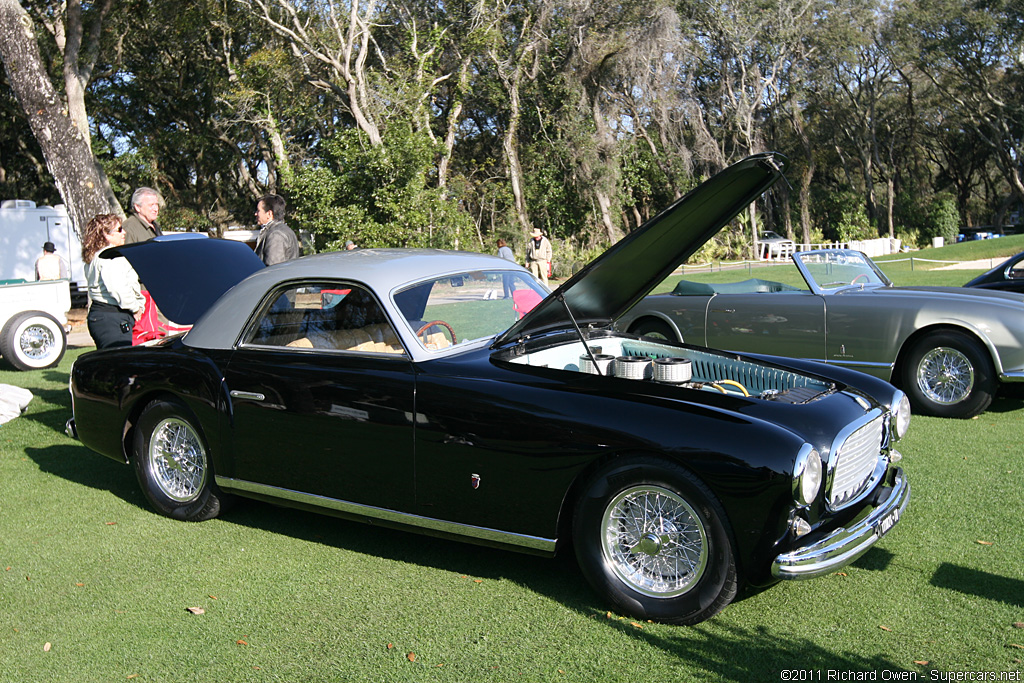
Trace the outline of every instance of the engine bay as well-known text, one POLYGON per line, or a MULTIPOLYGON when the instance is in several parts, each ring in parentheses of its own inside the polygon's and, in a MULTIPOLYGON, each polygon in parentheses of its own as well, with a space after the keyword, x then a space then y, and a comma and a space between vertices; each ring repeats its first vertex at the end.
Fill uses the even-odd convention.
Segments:
POLYGON ((513 363, 641 381, 645 381, 790 403, 806 403, 831 392, 835 386, 818 378, 733 355, 688 346, 664 344, 649 340, 622 336, 590 338, 587 343, 576 341, 527 350, 507 358, 513 363))

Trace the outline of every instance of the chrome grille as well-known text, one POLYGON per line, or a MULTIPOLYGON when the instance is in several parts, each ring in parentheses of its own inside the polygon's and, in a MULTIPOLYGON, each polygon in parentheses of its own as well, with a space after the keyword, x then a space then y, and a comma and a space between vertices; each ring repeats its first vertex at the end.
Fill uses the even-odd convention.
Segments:
POLYGON ((828 493, 829 506, 834 510, 841 508, 852 502, 867 488, 877 467, 882 447, 885 421, 883 416, 879 416, 858 428, 846 438, 835 452, 834 464, 831 468, 830 487, 828 493))

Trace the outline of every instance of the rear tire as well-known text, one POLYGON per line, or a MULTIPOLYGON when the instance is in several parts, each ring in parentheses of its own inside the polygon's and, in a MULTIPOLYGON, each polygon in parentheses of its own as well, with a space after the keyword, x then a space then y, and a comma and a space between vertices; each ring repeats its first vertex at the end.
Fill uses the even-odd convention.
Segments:
POLYGON ((595 473, 586 483, 574 513, 573 537, 578 563, 589 583, 613 606, 638 619, 650 619, 669 623, 693 625, 718 614, 737 596, 738 584, 734 553, 726 515, 710 490, 689 471, 671 462, 653 458, 632 458, 614 462, 595 473))
POLYGON ((31 311, 18 314, 11 318, 0 333, 0 353, 8 363, 16 369, 22 371, 49 368, 58 364, 66 351, 67 339, 63 326, 51 315, 40 311, 31 311))
POLYGON ((156 510, 165 516, 185 521, 204 521, 216 517, 226 508, 229 498, 213 484, 213 472, 205 440, 195 418, 182 405, 167 401, 156 401, 145 407, 137 423, 133 440, 133 462, 138 480, 145 495, 156 510))

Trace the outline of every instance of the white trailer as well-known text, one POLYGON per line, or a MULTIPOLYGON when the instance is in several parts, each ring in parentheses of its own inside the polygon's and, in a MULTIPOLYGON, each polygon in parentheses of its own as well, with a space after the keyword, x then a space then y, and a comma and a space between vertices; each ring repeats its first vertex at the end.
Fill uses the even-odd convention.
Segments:
POLYGON ((48 241, 54 243, 56 251, 69 265, 72 299, 85 298, 86 286, 84 267, 81 256, 81 242, 64 205, 51 206, 37 206, 35 202, 28 200, 4 200, 0 205, 0 280, 35 281, 35 261, 42 254, 43 244, 48 241))

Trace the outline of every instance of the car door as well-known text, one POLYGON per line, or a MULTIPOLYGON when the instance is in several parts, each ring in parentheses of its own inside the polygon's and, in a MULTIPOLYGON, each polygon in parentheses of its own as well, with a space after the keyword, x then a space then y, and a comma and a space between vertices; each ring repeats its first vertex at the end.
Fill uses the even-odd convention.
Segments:
POLYGON ((826 345, 826 323, 824 298, 809 291, 760 292, 716 294, 707 306, 706 330, 707 346, 739 352, 750 352, 824 361, 826 345))
POLYGON ((227 414, 229 441, 233 443, 231 477, 249 488, 272 487, 293 492, 394 509, 412 498, 414 379, 412 364, 394 334, 380 307, 367 290, 354 283, 303 283, 279 291, 251 326, 224 370, 224 381, 231 407, 227 414))
POLYGON ((906 308, 891 296, 892 289, 884 288, 868 288, 863 290, 849 288, 827 296, 827 321, 828 335, 826 349, 826 362, 841 365, 889 380, 897 352, 906 337, 915 326, 914 320, 920 311, 914 306, 906 308))

